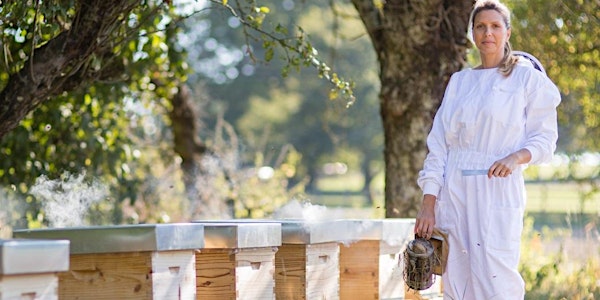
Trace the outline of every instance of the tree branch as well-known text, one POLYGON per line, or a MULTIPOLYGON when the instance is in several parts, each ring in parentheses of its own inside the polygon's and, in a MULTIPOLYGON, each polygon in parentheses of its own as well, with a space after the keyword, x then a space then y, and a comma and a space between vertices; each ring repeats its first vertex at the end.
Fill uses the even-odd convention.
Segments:
POLYGON ((0 125, 0 138, 17 126, 20 121, 31 111, 49 98, 78 86, 93 76, 92 72, 99 72, 81 68, 95 55, 106 52, 110 44, 106 42, 113 33, 116 27, 121 25, 125 17, 140 3, 135 0, 103 0, 85 1, 81 0, 77 4, 77 11, 71 28, 59 34, 54 38, 35 50, 35 58, 31 52, 28 60, 24 65, 29 65, 29 68, 24 68, 10 76, 6 86, 0 93, 0 125))

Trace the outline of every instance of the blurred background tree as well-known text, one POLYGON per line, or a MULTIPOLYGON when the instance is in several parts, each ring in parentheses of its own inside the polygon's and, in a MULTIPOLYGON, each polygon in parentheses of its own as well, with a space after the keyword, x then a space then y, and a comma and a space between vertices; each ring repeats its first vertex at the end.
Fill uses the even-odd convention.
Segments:
POLYGON ((535 55, 545 67, 549 77, 559 86, 563 97, 559 111, 560 123, 560 129, 559 149, 564 152, 571 153, 577 153, 600 150, 599 138, 589 138, 600 136, 600 104, 597 100, 600 92, 600 42, 597 38, 600 34, 600 13, 598 3, 587 1, 566 1, 552 2, 532 0, 524 1, 516 1, 511 1, 515 18, 513 24, 515 33, 512 39, 515 49, 521 49, 535 55))
MULTIPOLYGON (((262 152, 266 163, 271 163, 284 145, 291 144, 304 157, 301 167, 291 179, 296 183, 308 178, 308 192, 315 192, 314 183, 325 163, 341 161, 354 170, 361 170, 369 183, 374 174, 382 170, 381 157, 383 143, 377 98, 376 93, 379 86, 375 69, 375 60, 370 43, 353 8, 347 4, 338 7, 337 17, 327 4, 285 2, 271 5, 270 16, 274 21, 289 24, 286 30, 293 31, 296 25, 311 33, 311 42, 336 70, 352 78, 360 78, 353 90, 360 100, 347 107, 346 101, 330 101, 330 90, 312 69, 302 69, 282 77, 281 70, 286 68, 286 59, 274 59, 266 66, 262 64, 253 64, 250 58, 242 56, 245 36, 234 31, 239 25, 234 17, 229 18, 227 23, 219 21, 224 18, 217 12, 202 17, 210 19, 211 25, 206 34, 213 38, 200 38, 190 49, 190 59, 197 68, 196 76, 191 76, 190 85, 196 79, 200 88, 206 89, 215 100, 211 102, 209 110, 222 110, 226 120, 236 127, 250 153, 262 152), (218 66, 219 57, 228 55, 239 59, 228 65, 221 65, 222 69, 215 72, 215 67, 205 67, 211 65, 218 66), (340 157, 339 153, 347 153, 345 158, 340 157), (211 69, 210 75, 203 73, 211 69)), ((190 18, 191 27, 203 23, 190 18)), ((207 117, 207 123, 214 123, 216 115, 207 117)))
MULTIPOLYGON (((580 213, 583 213, 585 207, 600 191, 600 164, 591 162, 590 158, 600 151, 600 104, 599 100, 600 90, 600 42, 597 38, 600 34, 600 12, 598 3, 587 1, 566 1, 552 2, 532 0, 526 1, 514 1, 510 1, 515 16, 512 40, 515 49, 521 49, 535 55, 545 67, 548 75, 558 86, 562 95, 562 102, 559 108, 559 133, 558 152, 568 159, 568 169, 561 174, 555 174, 558 180, 577 183, 578 188, 580 213)), ((529 171, 535 172, 540 168, 533 168, 529 171)), ((540 177, 532 176, 534 180, 540 177)), ((598 221, 598 215, 594 220, 598 221)))

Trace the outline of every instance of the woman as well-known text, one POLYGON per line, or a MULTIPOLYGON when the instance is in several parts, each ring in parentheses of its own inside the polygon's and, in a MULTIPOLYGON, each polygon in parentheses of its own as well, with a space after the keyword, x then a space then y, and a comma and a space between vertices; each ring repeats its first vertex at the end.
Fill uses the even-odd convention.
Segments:
POLYGON ((509 10, 497 0, 476 1, 470 20, 473 41, 480 53, 481 65, 455 73, 450 79, 440 108, 437 113, 427 140, 428 153, 417 181, 424 193, 422 206, 417 216, 414 230, 417 235, 427 238, 431 237, 434 226, 448 233, 449 255, 443 277, 445 299, 466 299, 473 300, 496 299, 524 299, 524 283, 518 271, 520 244, 525 203, 525 191, 522 170, 524 165, 551 161, 558 137, 556 108, 560 101, 560 95, 555 85, 541 72, 532 67, 530 62, 513 56, 509 40, 511 34, 509 10))

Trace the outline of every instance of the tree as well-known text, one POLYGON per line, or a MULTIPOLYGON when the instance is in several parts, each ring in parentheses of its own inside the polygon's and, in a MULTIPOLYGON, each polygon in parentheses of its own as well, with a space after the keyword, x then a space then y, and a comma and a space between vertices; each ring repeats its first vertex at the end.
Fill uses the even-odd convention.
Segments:
POLYGON ((3 45, 15 47, 4 52, 5 57, 11 57, 20 50, 20 54, 28 57, 11 66, 7 65, 4 74, 8 77, 0 94, 0 137, 16 127, 20 121, 31 111, 50 98, 75 89, 84 83, 96 80, 109 80, 121 74, 123 65, 119 65, 114 59, 113 49, 119 41, 115 39, 114 32, 119 32, 120 25, 125 21, 123 17, 129 14, 137 5, 138 1, 96 1, 92 3, 79 3, 75 9, 66 9, 54 14, 49 13, 57 5, 51 1, 45 2, 36 1, 33 9, 16 2, 4 5, 2 12, 13 11, 4 15, 3 24, 7 24, 4 30, 13 30, 15 39, 22 38, 24 43, 7 43, 10 36, 4 38, 3 45), (57 18, 58 22, 54 24, 47 24, 46 18, 57 18))
POLYGON ((520 1, 511 1, 514 14, 513 28, 514 33, 511 39, 515 49, 523 50, 533 54, 542 62, 549 76, 559 87, 563 96, 563 100, 559 108, 559 150, 569 153, 580 153, 586 151, 600 151, 600 145, 598 137, 600 133, 600 106, 597 100, 597 96, 600 91, 600 42, 597 38, 600 34, 600 17, 598 9, 598 3, 587 1, 564 1, 552 2, 531 0, 526 2, 520 1))
MULTIPOLYGON (((138 1, 9 1, 1 6, 2 52, 3 62, 0 66, 0 125, 2 164, 1 179, 5 186, 13 185, 17 191, 27 197, 29 218, 37 219, 40 211, 40 202, 28 195, 28 189, 41 174, 54 178, 60 176, 66 171, 76 173, 83 171, 104 178, 112 189, 110 194, 117 204, 126 199, 134 201, 139 192, 138 187, 149 173, 148 166, 136 168, 140 143, 133 147, 132 139, 141 138, 145 131, 142 125, 152 115, 137 113, 153 106, 159 110, 168 106, 165 98, 173 86, 169 84, 157 87, 150 81, 181 76, 185 70, 170 67, 170 58, 163 51, 166 47, 164 33, 170 8, 158 2, 142 4, 138 1)), ((114 205, 107 219, 113 222, 121 222, 120 205, 114 205)))
POLYGON ((384 141, 386 215, 388 217, 403 217, 412 216, 416 213, 421 194, 416 185, 416 177, 427 151, 425 140, 435 112, 442 98, 445 87, 450 75, 463 67, 469 43, 466 38, 468 16, 472 7, 472 1, 449 2, 441 1, 400 1, 383 3, 378 1, 356 0, 353 3, 370 37, 379 63, 380 95, 380 113, 383 121, 384 141))
MULTIPOLYGON (((242 56, 246 48, 251 48, 256 58, 264 57, 268 51, 261 49, 261 41, 253 41, 246 45, 247 38, 239 29, 239 23, 225 11, 217 8, 188 21, 196 39, 190 50, 190 65, 197 65, 197 75, 190 78, 190 84, 196 80, 207 81, 204 87, 216 101, 212 101, 212 106, 223 107, 225 119, 236 127, 249 154, 253 150, 263 153, 267 164, 275 160, 279 149, 290 143, 304 157, 301 167, 292 180, 301 181, 309 178, 308 188, 319 173, 323 164, 336 158, 336 152, 356 153, 343 159, 347 163, 353 162, 352 169, 360 170, 362 161, 364 170, 371 166, 373 161, 381 161, 382 148, 381 127, 378 114, 376 92, 378 85, 371 44, 353 7, 349 4, 338 4, 335 15, 327 3, 298 3, 288 6, 280 6, 278 2, 266 2, 270 8, 269 17, 264 23, 274 23, 273 27, 284 27, 293 35, 301 30, 310 34, 310 42, 319 52, 319 56, 345 76, 358 79, 353 90, 359 100, 348 107, 343 98, 329 101, 330 87, 324 84, 312 68, 289 72, 288 76, 282 77, 281 72, 286 66, 287 55, 282 51, 274 51, 272 61, 253 64, 250 56, 242 56), (221 57, 234 57, 235 59, 221 59, 228 62, 219 68, 211 67, 212 72, 207 72, 206 66, 212 66, 221 57)), ((369 178, 375 170, 371 170, 364 176, 369 178)))
MULTIPOLYGON (((388 3, 381 5, 377 2, 357 0, 353 2, 371 38, 379 61, 381 86, 381 112, 385 137, 386 186, 387 217, 406 216, 414 213, 418 193, 414 183, 417 172, 426 153, 425 138, 434 112, 441 98, 445 84, 450 74, 460 68, 467 46, 465 37, 467 16, 470 9, 469 1, 449 4, 439 1, 388 3)), ((271 37, 277 43, 265 43, 265 59, 270 60, 273 47, 280 46, 294 54, 286 56, 291 65, 314 64, 324 76, 344 91, 349 87, 316 58, 313 46, 300 35, 295 45, 284 38, 271 37)), ((236 11, 243 23, 252 25, 260 30, 267 8, 260 8, 249 13, 240 8, 236 11)), ((95 8, 110 6, 102 15, 122 9, 126 13, 136 7, 134 2, 119 3, 101 2, 95 8)), ((84 18, 85 10, 70 10, 74 20, 86 19, 82 24, 96 28, 108 28, 99 25, 115 23, 94 23, 98 18, 84 18)), ((19 119, 42 101, 37 99, 24 108, 22 114, 10 123, 13 129, 19 119)), ((89 70, 77 68, 78 64, 55 66, 53 70, 89 70)), ((84 62, 96 57, 89 55, 69 57, 69 63, 76 63, 78 57, 85 58, 84 62)), ((92 30, 90 34, 94 37, 111 35, 106 32, 92 30)), ((124 22, 117 17, 105 15, 103 19, 124 22)), ((96 39, 85 45, 98 50, 96 39)), ((272 31, 283 35, 286 31, 275 26, 272 31)), ((18 70, 22 76, 29 76, 26 67, 18 70)), ((46 77, 51 80, 73 71, 46 77)), ((14 95, 14 100, 19 98, 5 89, 3 95, 14 95)), ((52 49, 50 42, 41 49, 52 49)), ((84 27, 74 26, 71 31, 84 27)), ((69 43, 82 43, 78 40, 69 43)), ((103 53, 112 53, 104 49, 103 53)), ((58 35, 67 37, 71 35, 58 35)))
MULTIPOLYGON (((3 5, 0 11, 4 64, 0 70, 0 135, 2 139, 3 169, 0 173, 3 182, 27 196, 29 187, 39 175, 59 176, 65 170, 79 171, 86 170, 91 174, 104 176, 112 188, 110 195, 116 199, 111 220, 115 224, 123 219, 118 204, 127 199, 133 204, 138 198, 148 197, 140 189, 145 182, 151 181, 158 163, 171 164, 174 160, 174 151, 187 159, 185 145, 180 136, 186 132, 182 123, 190 119, 178 113, 185 109, 185 83, 186 68, 177 44, 167 44, 177 34, 175 29, 180 19, 188 17, 175 12, 176 8, 168 1, 95 1, 32 1, 10 2, 3 5), (175 149, 164 148, 163 137, 169 137, 169 133, 159 132, 174 124, 175 149), (153 145, 157 146, 153 153, 141 155, 138 147, 153 145), (151 159, 157 151, 165 151, 164 159, 157 161, 151 159), (144 123, 149 120, 154 123, 148 132, 144 123)), ((342 92, 351 92, 346 83, 335 76, 316 58, 310 45, 298 37, 296 43, 288 44, 281 31, 279 40, 260 28, 262 19, 269 8, 252 6, 248 13, 240 10, 241 16, 223 2, 214 2, 231 10, 246 27, 262 32, 268 52, 278 45, 296 54, 289 56, 295 66, 312 63, 342 92), (268 45, 269 41, 277 40, 278 44, 268 45)), ((27 197, 29 219, 37 219, 40 211, 40 201, 27 197)), ((193 151, 205 152, 204 145, 195 142, 193 151)), ((197 159, 197 153, 192 153, 192 159, 197 159)))
POLYGON ((562 95, 562 102, 558 109, 559 121, 559 135, 558 150, 569 155, 569 170, 564 179, 577 182, 581 208, 600 191, 600 182, 597 178, 600 174, 600 167, 591 168, 583 162, 584 152, 598 152, 600 148, 600 105, 597 100, 600 92, 600 42, 597 38, 600 34, 600 14, 597 3, 586 1, 566 1, 552 2, 531 0, 526 3, 519 1, 511 1, 515 17, 513 39, 514 47, 535 54, 545 67, 548 75, 558 86, 562 95), (531 11, 538 10, 537 14, 531 11))
POLYGON ((468 18, 473 2, 469 0, 455 1, 428 0, 424 1, 393 1, 385 2, 366 0, 352 0, 367 30, 374 46, 379 64, 379 74, 381 83, 380 100, 385 143, 384 157, 385 163, 385 193, 386 217, 406 217, 415 216, 419 206, 421 194, 416 185, 416 179, 427 151, 425 140, 432 123, 433 116, 443 96, 445 86, 451 74, 462 68, 469 45, 466 37, 468 18))

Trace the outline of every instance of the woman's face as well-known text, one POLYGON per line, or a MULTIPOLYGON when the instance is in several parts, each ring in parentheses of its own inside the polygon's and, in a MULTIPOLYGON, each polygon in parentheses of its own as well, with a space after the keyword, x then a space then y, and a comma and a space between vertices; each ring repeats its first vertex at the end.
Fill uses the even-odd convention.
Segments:
POLYGON ((491 9, 481 11, 475 16, 473 24, 473 37, 477 48, 478 48, 482 55, 500 55, 501 58, 504 54, 504 46, 510 35, 510 29, 508 29, 501 14, 498 11, 491 9))

